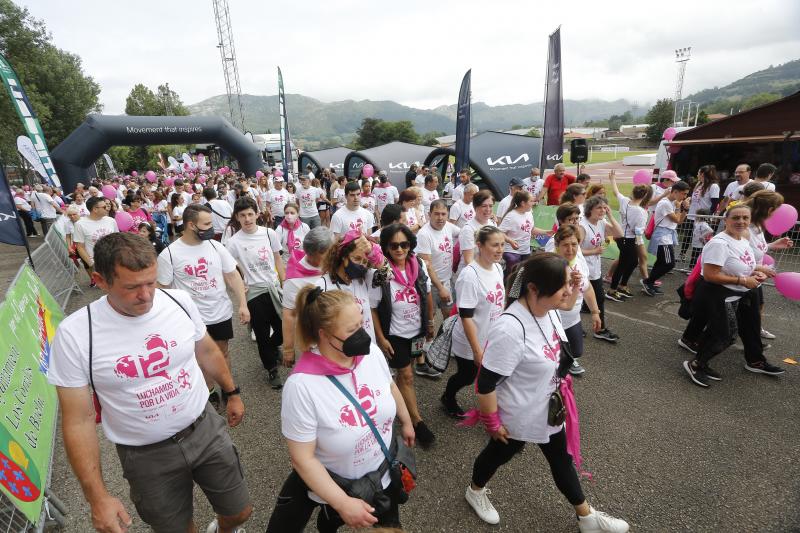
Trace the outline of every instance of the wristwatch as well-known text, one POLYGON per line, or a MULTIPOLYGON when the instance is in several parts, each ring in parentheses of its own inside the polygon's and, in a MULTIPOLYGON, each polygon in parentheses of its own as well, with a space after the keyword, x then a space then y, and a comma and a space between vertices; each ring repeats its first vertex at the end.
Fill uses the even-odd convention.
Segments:
POLYGON ((223 395, 224 394, 227 396, 240 395, 241 392, 239 387, 238 386, 233 389, 234 390, 228 391, 223 391, 223 395))

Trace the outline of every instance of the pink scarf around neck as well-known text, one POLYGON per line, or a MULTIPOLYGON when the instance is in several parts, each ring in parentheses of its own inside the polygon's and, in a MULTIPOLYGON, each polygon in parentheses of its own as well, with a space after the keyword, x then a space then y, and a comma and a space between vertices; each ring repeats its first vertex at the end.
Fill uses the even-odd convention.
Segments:
POLYGON ((419 272, 419 264, 415 255, 411 254, 406 258, 404 272, 401 272, 395 262, 389 261, 394 276, 394 280, 399 284, 416 292, 415 284, 417 280, 419 272))
POLYGON ((304 252, 298 248, 296 250, 297 239, 295 238, 294 231, 301 228, 302 222, 299 218, 296 219, 294 225, 292 225, 284 218, 281 223, 280 226, 284 228, 288 231, 287 236, 287 248, 291 257, 297 257, 298 261, 304 256, 304 252))
POLYGON ((293 367, 292 373, 328 376, 331 375, 343 375, 350 374, 354 387, 357 391, 357 382, 354 372, 365 356, 357 356, 353 357, 353 364, 351 368, 346 368, 339 365, 318 353, 306 351, 301 354, 299 361, 293 367))

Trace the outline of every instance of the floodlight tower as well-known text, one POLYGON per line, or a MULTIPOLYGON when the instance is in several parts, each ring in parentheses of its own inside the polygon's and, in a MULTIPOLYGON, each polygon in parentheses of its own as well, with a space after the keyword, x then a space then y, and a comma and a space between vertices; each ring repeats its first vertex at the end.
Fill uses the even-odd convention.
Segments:
POLYGON ((223 70, 226 86, 228 104, 231 124, 244 132, 244 119, 241 98, 241 90, 231 22, 227 0, 212 0, 213 4, 218 36, 218 47, 220 51, 223 70))
POLYGON ((685 72, 687 63, 690 59, 691 47, 687 47, 674 50, 676 59, 675 59, 678 64, 678 71, 675 89, 673 121, 673 125, 677 125, 678 109, 678 105, 682 98, 682 94, 685 72))

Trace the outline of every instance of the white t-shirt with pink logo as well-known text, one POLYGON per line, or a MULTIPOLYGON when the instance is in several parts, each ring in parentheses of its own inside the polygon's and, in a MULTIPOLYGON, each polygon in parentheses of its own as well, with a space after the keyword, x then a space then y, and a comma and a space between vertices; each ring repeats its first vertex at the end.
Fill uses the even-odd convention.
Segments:
MULTIPOLYGON (((750 276, 757 265, 754 251, 748 239, 742 238, 737 240, 724 232, 713 237, 703 248, 702 257, 703 270, 707 264, 720 266, 722 273, 731 276, 750 276)), ((749 290, 745 286, 733 284, 724 284, 726 288, 739 292, 745 292, 749 290)))
MULTIPOLYGON (((601 245, 605 242, 605 233, 606 221, 602 218, 595 224, 590 223, 585 217, 580 223, 585 231, 585 235, 581 245, 582 250, 586 250, 593 249, 601 245)), ((589 268, 589 280, 595 280, 601 277, 602 264, 601 266, 601 255, 590 255, 584 257, 589 268)))
POLYGON ((529 210, 524 213, 520 213, 515 210, 511 210, 502 220, 499 227, 505 233, 519 245, 518 249, 514 250, 508 242, 504 246, 504 252, 526 255, 531 253, 531 237, 534 225, 533 215, 529 210))
POLYGON ((584 301, 584 294, 590 288, 589 273, 589 268, 582 253, 579 251, 576 256, 575 260, 569 265, 570 271, 577 271, 581 273, 581 284, 579 288, 579 293, 574 305, 570 310, 559 310, 558 312, 561 318, 563 328, 567 329, 580 322, 580 310, 584 301))
POLYGON ((464 225, 474 218, 475 214, 473 204, 467 204, 460 200, 458 200, 450 207, 449 220, 456 220, 455 224, 460 228, 464 227, 464 225))
POLYGON ((346 207, 336 211, 331 220, 330 230, 337 235, 343 235, 353 229, 357 229, 365 236, 369 235, 374 224, 374 217, 369 211, 361 207, 354 211, 352 211, 346 207))
POLYGON ((764 255, 768 254, 769 250, 763 231, 755 225, 751 225, 749 229, 749 241, 750 245, 753 250, 756 263, 760 265, 763 264, 763 259, 764 255))
POLYGON ((391 185, 387 187, 376 186, 373 191, 376 201, 376 206, 380 214, 387 205, 398 202, 399 198, 399 191, 395 186, 391 185))
POLYGON ((439 280, 449 289, 452 275, 452 266, 454 247, 461 229, 447 221, 445 225, 441 230, 436 230, 428 223, 417 233, 417 245, 415 249, 415 253, 430 255, 433 268, 439 280))
POLYGON ((252 299, 264 290, 258 291, 253 289, 278 285, 279 281, 275 263, 274 253, 281 250, 280 242, 275 231, 270 228, 259 226, 255 232, 251 234, 241 230, 232 236, 225 246, 239 264, 244 274, 245 283, 250 287, 247 294, 248 300, 252 299))
POLYGON ((158 259, 158 276, 157 280, 159 284, 187 292, 195 302, 205 324, 214 325, 232 318, 232 304, 227 292, 223 274, 236 271, 236 261, 220 242, 204 241, 198 245, 188 245, 181 239, 177 239, 160 253, 158 259))
MULTIPOLYGON (((421 305, 427 305, 420 298, 416 291, 399 283, 392 277, 390 281, 391 307, 391 322, 388 334, 407 339, 419 337, 422 326, 421 315, 421 305)), ((421 261, 421 271, 428 279, 426 285, 429 294, 431 290, 431 283, 425 262, 421 261)), ((382 291, 375 294, 378 299, 371 302, 373 308, 377 307, 382 297, 382 291)), ((416 257, 411 260, 417 261, 416 257)))
POLYGON ((272 189, 267 193, 266 200, 269 204, 270 214, 274 217, 280 217, 284 216, 284 207, 289 201, 290 193, 284 188, 280 189, 272 189))
POLYGON ((535 317, 517 300, 507 308, 506 313, 514 316, 501 316, 492 327, 492 333, 485 351, 482 366, 505 377, 497 386, 496 391, 499 414, 511 438, 525 442, 548 443, 551 435, 561 431, 563 425, 551 426, 547 423, 549 398, 558 385, 557 372, 561 350, 559 339, 567 339, 556 311, 549 311, 545 317, 535 317))
MULTIPOLYGON (((132 317, 123 315, 114 310, 104 296, 91 304, 92 322, 92 377, 102 409, 102 424, 105 435, 114 443, 137 446, 159 442, 186 428, 203 412, 208 398, 208 390, 195 356, 195 343, 204 337, 206 329, 198 310, 188 295, 178 290, 167 291, 189 312, 190 318, 162 290, 155 290, 152 309, 142 316, 132 317)), ((56 333, 48 373, 48 382, 63 387, 86 387, 89 383, 89 323, 86 309, 82 308, 62 321, 56 333)))
MULTIPOLYGON (((383 452, 369 426, 358 410, 326 376, 301 373, 292 373, 286 381, 282 391, 281 414, 281 424, 283 437, 296 442, 309 442, 316 441, 315 456, 325 468, 347 479, 357 479, 379 468, 384 460, 383 452)), ((370 417, 388 449, 392 438, 392 426, 396 413, 396 405, 391 392, 392 379, 384 356, 376 346, 372 345, 370 353, 366 355, 352 373, 335 376, 357 400, 370 417)), ((326 502, 310 490, 308 496, 321 504, 326 502)), ((382 479, 383 488, 388 487, 390 480, 388 472, 382 479)))
MULTIPOLYGON (((465 309, 474 309, 473 321, 477 327, 478 344, 485 347, 491 325, 502 313, 504 308, 505 294, 502 271, 496 263, 488 270, 480 266, 477 262, 473 262, 462 270, 456 282, 457 307, 465 309)), ((465 334, 461 318, 455 324, 452 336, 452 354, 464 359, 473 360, 474 356, 470 345, 465 334)))
POLYGON ((75 223, 72 235, 74 243, 83 243, 86 250, 92 260, 94 256, 94 247, 98 240, 104 236, 119 231, 115 219, 104 215, 100 220, 96 220, 86 217, 80 219, 75 223))
POLYGON ((316 203, 319 198, 324 198, 325 194, 320 188, 312 187, 305 189, 301 186, 298 186, 296 192, 296 196, 300 208, 299 217, 312 217, 319 215, 316 203))
MULTIPOLYGON (((302 243, 304 238, 310 230, 309 226, 305 223, 301 222, 300 227, 294 230, 294 236, 295 240, 294 245, 294 250, 302 250, 302 243)), ((275 231, 281 244, 281 252, 284 254, 288 254, 288 238, 289 230, 282 225, 278 225, 275 231)))
POLYGON ((423 187, 422 192, 422 204, 425 213, 429 213, 431 203, 439 198, 438 190, 435 189, 431 191, 423 187))
MULTIPOLYGON (((478 220, 473 218, 463 227, 459 233, 458 238, 459 248, 461 256, 459 262, 456 274, 457 278, 466 265, 463 255, 465 251, 473 250, 473 261, 479 256, 476 241, 476 235, 483 226, 478 220)), ((496 226, 493 220, 489 219, 486 225, 491 226, 496 226)))
POLYGON ((371 194, 367 196, 360 196, 359 202, 361 207, 365 209, 370 213, 374 213, 376 206, 376 199, 374 195, 371 194))
POLYGON ((342 290, 351 293, 362 311, 363 327, 371 337, 373 344, 377 344, 371 312, 371 302, 380 300, 380 288, 372 287, 372 282, 375 270, 370 268, 363 279, 351 281, 349 285, 342 283, 337 283, 333 282, 329 274, 326 273, 317 280, 316 285, 325 291, 336 290, 342 290))

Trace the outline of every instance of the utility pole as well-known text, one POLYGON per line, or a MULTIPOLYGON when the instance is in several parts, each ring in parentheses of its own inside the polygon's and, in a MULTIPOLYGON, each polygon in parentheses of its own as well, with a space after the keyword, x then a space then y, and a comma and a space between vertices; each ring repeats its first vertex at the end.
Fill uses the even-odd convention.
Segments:
POLYGON ((244 128, 244 119, 241 98, 241 90, 232 28, 227 0, 212 0, 213 4, 218 36, 218 47, 220 52, 226 88, 230 120, 231 124, 243 132, 244 128))
POLYGON ((678 70, 675 90, 673 120, 673 126, 677 126, 678 117, 679 115, 678 106, 681 101, 685 72, 687 63, 690 59, 691 47, 686 47, 675 50, 675 59, 678 66, 678 70))

